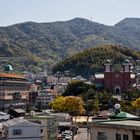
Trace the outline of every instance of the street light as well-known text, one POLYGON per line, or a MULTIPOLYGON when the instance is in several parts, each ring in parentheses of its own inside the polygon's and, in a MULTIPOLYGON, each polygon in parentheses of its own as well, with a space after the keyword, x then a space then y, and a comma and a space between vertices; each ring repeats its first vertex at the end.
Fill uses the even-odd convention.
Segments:
POLYGON ((120 107, 121 109, 120 103, 119 105, 118 103, 114 105, 115 109, 115 114, 118 115, 116 114, 120 113, 120 107))

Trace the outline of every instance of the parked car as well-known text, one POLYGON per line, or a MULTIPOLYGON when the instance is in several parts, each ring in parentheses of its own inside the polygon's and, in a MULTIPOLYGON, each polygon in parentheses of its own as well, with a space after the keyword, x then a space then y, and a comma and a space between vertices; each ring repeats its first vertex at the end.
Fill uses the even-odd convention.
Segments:
POLYGON ((63 139, 64 140, 72 140, 72 135, 73 135, 72 131, 68 130, 64 130, 66 131, 62 132, 61 136, 63 139))
POLYGON ((68 134, 66 134, 64 140, 72 140, 72 136, 68 134))
POLYGON ((64 132, 72 136, 73 135, 72 131, 68 130, 65 130, 64 132))

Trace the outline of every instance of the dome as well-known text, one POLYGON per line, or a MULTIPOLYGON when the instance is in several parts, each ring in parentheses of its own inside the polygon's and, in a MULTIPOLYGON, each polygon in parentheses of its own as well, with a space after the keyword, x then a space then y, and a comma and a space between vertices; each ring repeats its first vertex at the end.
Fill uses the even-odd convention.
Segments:
POLYGON ((106 62, 107 63, 111 63, 111 60, 107 59, 106 62))
POLYGON ((10 65, 6 65, 4 69, 4 71, 13 71, 13 67, 10 65))
POLYGON ((130 62, 127 58, 124 62, 125 63, 129 63, 130 62))

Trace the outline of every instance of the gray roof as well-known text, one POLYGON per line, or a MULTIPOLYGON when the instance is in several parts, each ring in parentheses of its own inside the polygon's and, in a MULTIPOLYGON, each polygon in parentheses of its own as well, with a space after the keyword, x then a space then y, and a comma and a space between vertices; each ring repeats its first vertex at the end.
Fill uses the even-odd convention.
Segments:
POLYGON ((122 121, 113 121, 107 122, 103 122, 103 124, 107 125, 111 125, 111 127, 116 127, 119 128, 117 127, 124 128, 128 128, 135 129, 139 129, 140 131, 140 121, 129 120, 126 120, 122 121))
POLYGON ((36 123, 34 123, 22 118, 14 118, 14 119, 6 121, 7 122, 3 122, 3 124, 9 127, 12 126, 24 123, 27 123, 31 125, 42 126, 36 123))
POLYGON ((118 129, 122 128, 134 130, 140 130, 140 121, 138 120, 112 120, 114 121, 110 120, 106 120, 108 121, 97 121, 92 123, 91 126, 95 127, 95 126, 99 127, 99 126, 103 128, 118 128, 118 129))
POLYGON ((12 126, 20 123, 23 122, 27 121, 27 120, 19 118, 15 118, 10 120, 9 120, 3 123, 4 125, 8 126, 12 126))

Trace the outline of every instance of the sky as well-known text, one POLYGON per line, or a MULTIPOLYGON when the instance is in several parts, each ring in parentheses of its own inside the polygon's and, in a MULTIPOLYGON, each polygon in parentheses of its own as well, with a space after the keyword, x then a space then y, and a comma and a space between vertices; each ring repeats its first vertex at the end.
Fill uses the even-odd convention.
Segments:
POLYGON ((30 21, 39 22, 45 22, 64 21, 69 20, 78 17, 87 19, 100 23, 107 25, 113 25, 120 21, 121 20, 128 17, 140 18, 140 0, 0 0, 0 26, 6 26, 18 23, 30 21))

